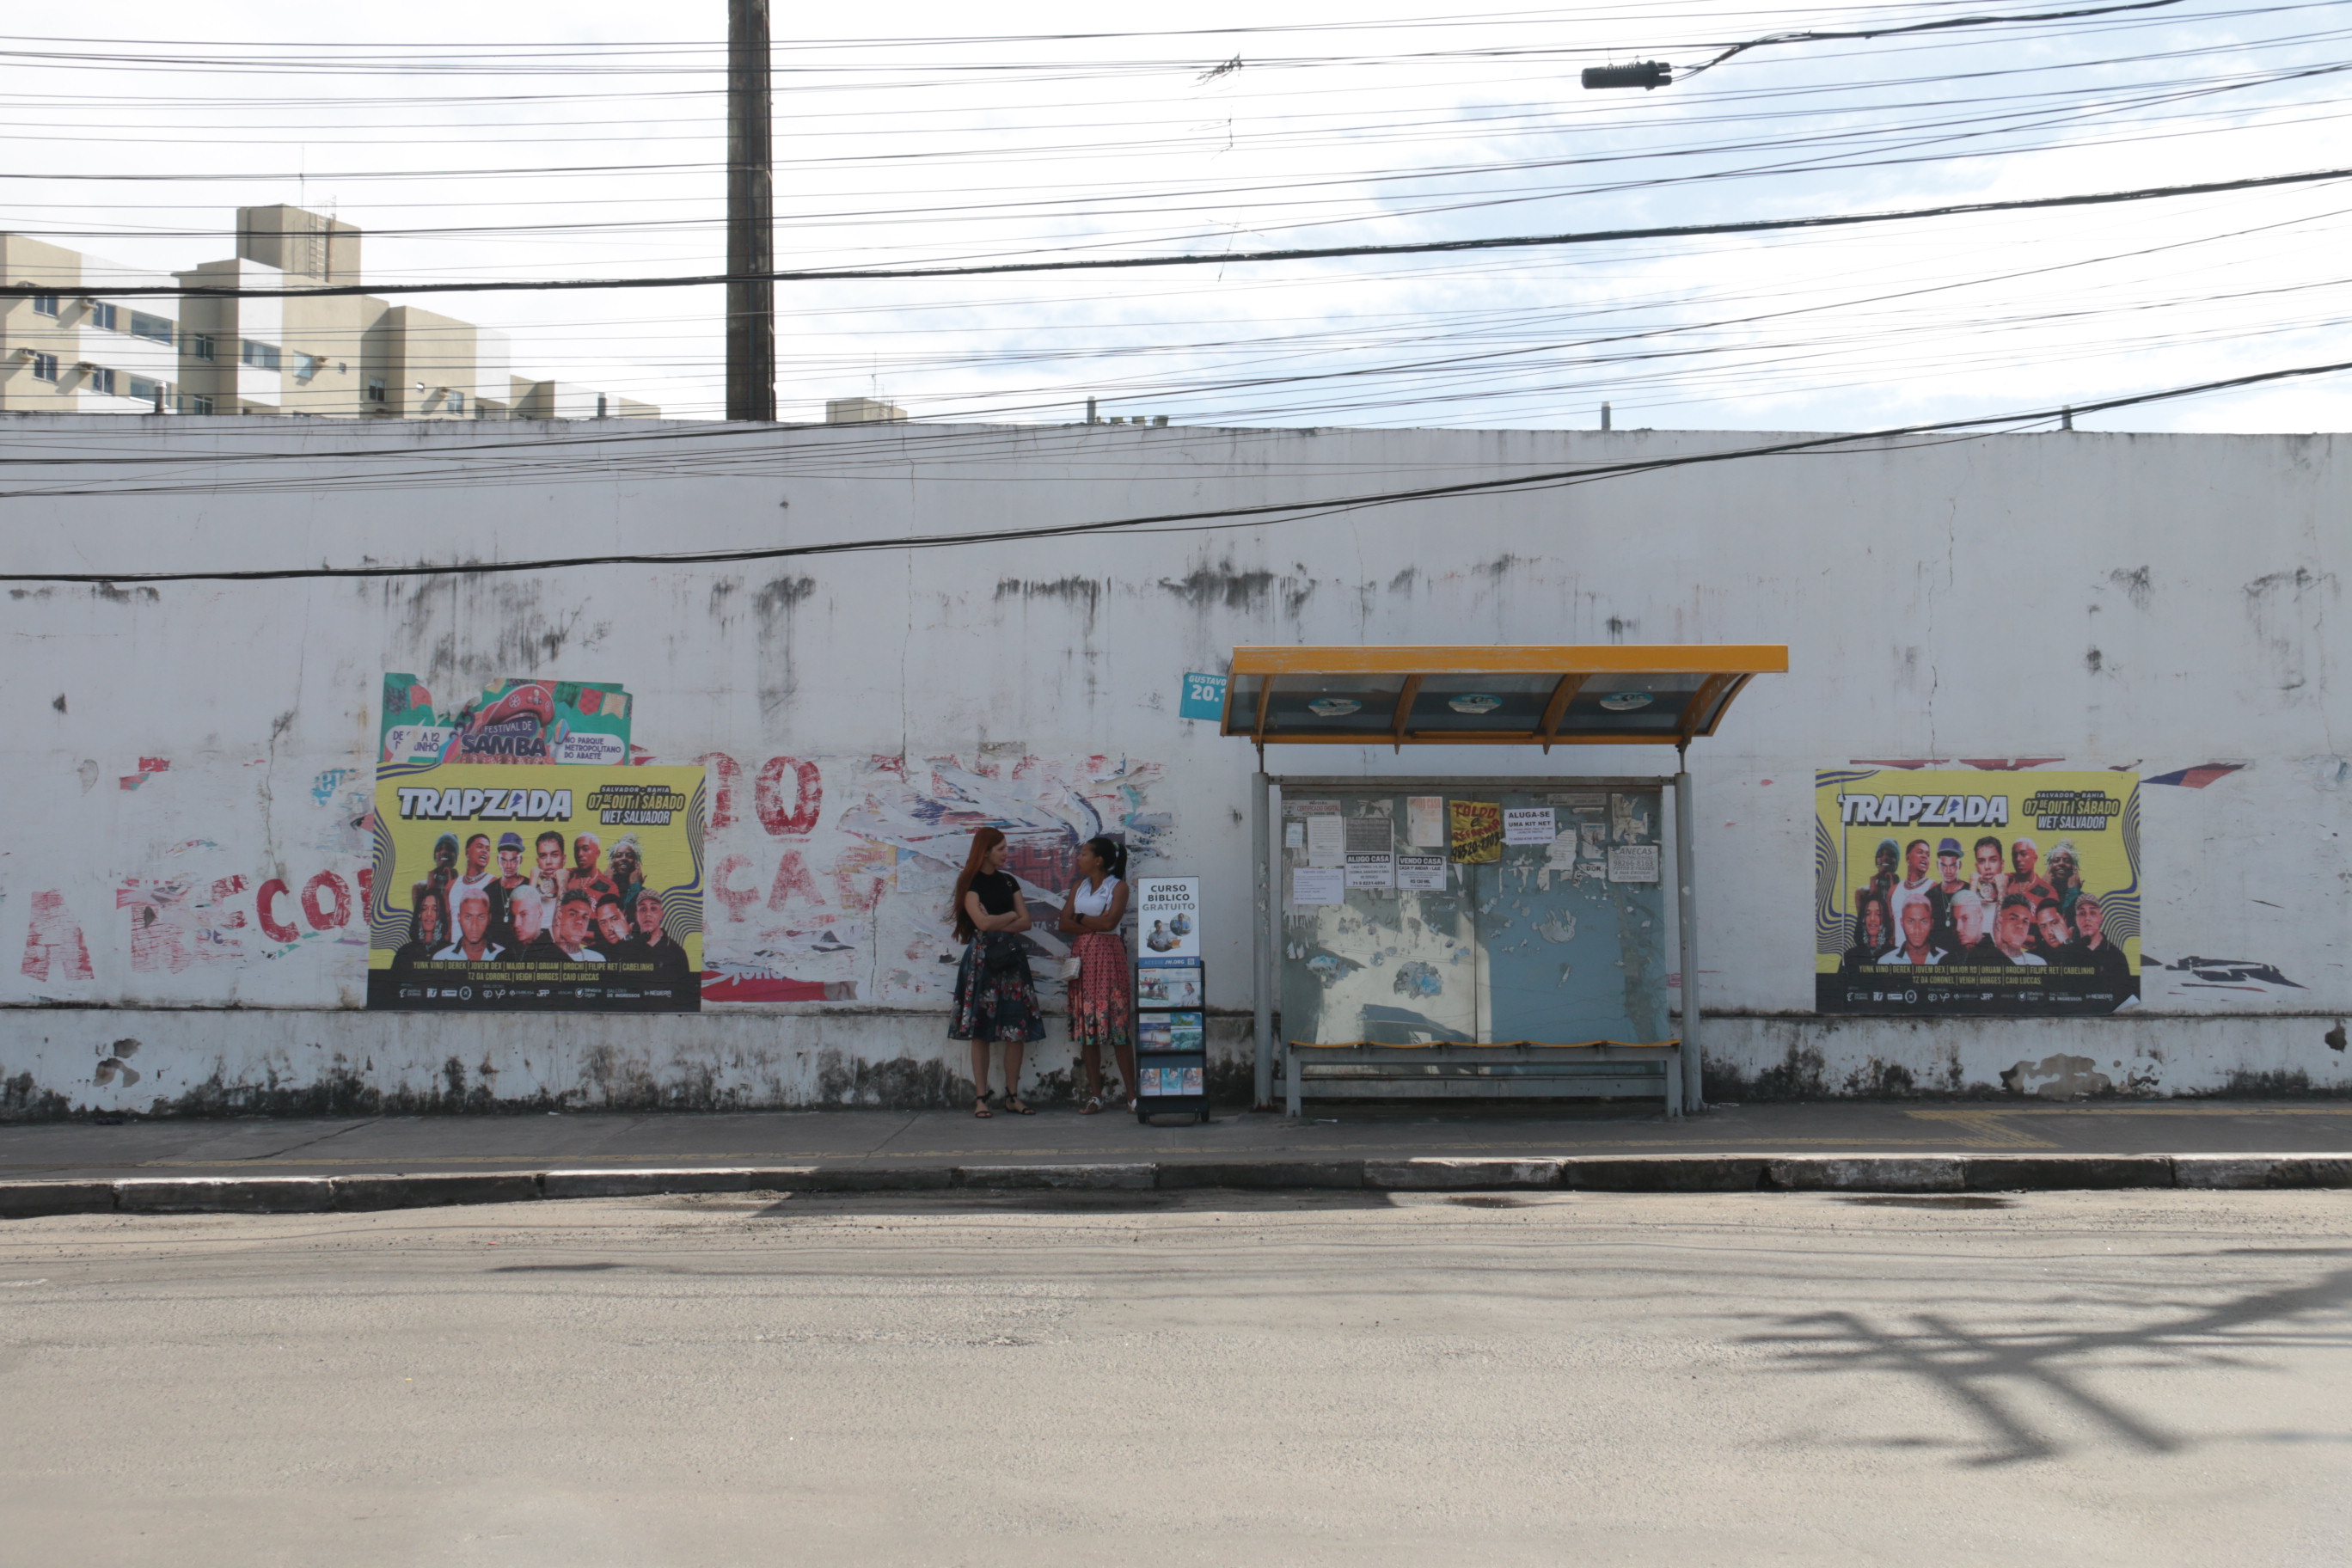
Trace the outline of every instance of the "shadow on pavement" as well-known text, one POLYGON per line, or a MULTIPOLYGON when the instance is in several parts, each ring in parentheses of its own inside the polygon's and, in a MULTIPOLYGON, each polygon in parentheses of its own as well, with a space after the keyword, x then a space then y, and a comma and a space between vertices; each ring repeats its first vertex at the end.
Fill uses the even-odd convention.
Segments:
POLYGON ((1916 1312, 1898 1327, 1846 1310, 1791 1316, 1776 1331, 1752 1336, 1745 1342, 1780 1347, 1792 1372, 1895 1371, 1928 1382, 1979 1424, 1989 1446, 1959 1462, 1977 1468, 2057 1457, 2066 1446, 2035 1426, 2023 1408, 2027 1396, 2039 1393, 2086 1417, 2115 1443, 2149 1456, 2170 1456, 2196 1447, 2196 1439, 2161 1429, 2085 1384, 2095 1361, 2113 1368, 2116 1352, 2133 1352, 2136 1369, 2242 1366, 2262 1351, 2347 1342, 2343 1325, 2320 1321, 2352 1307, 2352 1268, 2343 1267, 2304 1284, 2246 1292, 2207 1309, 2162 1316, 2135 1326, 2080 1332, 1977 1330, 1945 1313, 1916 1312))

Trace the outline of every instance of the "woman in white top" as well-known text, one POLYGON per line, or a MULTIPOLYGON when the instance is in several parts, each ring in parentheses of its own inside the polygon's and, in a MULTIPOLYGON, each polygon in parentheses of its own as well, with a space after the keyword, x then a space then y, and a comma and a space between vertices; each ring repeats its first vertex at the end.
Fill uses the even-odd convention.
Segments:
POLYGON ((1081 1113, 1093 1115, 1104 1110, 1102 1048, 1108 1043, 1116 1053, 1129 1110, 1134 1110, 1139 1078, 1135 1068, 1130 969, 1128 951, 1118 931, 1127 910, 1129 893, 1124 877, 1127 857, 1124 847, 1105 836, 1084 843, 1077 854, 1077 874, 1058 921, 1059 931, 1070 937, 1075 970, 1067 988, 1071 1036, 1079 1047, 1089 1088, 1081 1113))

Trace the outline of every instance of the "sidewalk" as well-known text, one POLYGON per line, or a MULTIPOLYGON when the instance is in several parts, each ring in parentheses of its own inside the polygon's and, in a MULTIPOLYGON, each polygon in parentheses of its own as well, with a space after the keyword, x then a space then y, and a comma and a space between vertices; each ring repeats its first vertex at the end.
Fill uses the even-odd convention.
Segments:
POLYGON ((159 1177, 332 1176, 799 1166, 943 1171, 973 1166, 1152 1163, 1160 1167, 1276 1163, 1642 1156, 2336 1154, 2352 1152, 2352 1100, 2110 1102, 2071 1105, 1843 1102, 1721 1107, 1681 1121, 1624 1109, 1555 1111, 1342 1111, 1328 1120, 1228 1111, 1208 1126, 1144 1126, 1117 1112, 1086 1118, 1066 1109, 981 1121, 965 1112, 855 1110, 729 1114, 502 1116, 299 1121, 156 1121, 102 1126, 81 1122, 0 1125, 0 1181, 159 1177))

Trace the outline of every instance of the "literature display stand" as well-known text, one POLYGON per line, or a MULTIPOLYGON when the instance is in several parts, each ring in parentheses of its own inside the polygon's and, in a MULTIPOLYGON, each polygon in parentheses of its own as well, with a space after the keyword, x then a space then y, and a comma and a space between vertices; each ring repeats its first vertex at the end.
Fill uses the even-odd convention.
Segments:
POLYGON ((1147 1122, 1155 1115, 1187 1113, 1206 1123, 1211 1118, 1206 1081, 1205 987, 1201 954, 1200 879, 1192 877, 1149 877, 1137 879, 1137 1063, 1140 1082, 1136 1090, 1138 1121, 1147 1122))

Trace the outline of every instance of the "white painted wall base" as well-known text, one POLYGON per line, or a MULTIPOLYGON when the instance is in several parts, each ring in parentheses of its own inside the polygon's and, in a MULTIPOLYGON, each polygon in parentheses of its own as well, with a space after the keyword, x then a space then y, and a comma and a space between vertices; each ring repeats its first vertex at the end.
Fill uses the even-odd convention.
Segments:
MULTIPOLYGON (((89 1115, 362 1115, 552 1109, 715 1110, 961 1105, 969 1094, 969 1047, 945 1039, 938 1013, 731 1012, 697 1016, 452 1016, 329 1009, 48 1009, 10 1011, 0 1052, 0 1121, 89 1115)), ((2328 1043, 2343 1021, 2319 1016, 2136 1016, 2103 1020, 1944 1021, 1709 1016, 1706 1075, 1710 1099, 1733 1101, 1847 1097, 2039 1098, 2352 1094, 2352 1055, 2328 1043)), ((1212 1071, 1223 1101, 1245 1100, 1253 1077, 1249 1018, 1223 1015, 1211 1018, 1212 1071)), ((1080 1078, 1075 1052, 1056 1018, 1051 1038, 1029 1047, 1022 1087, 1043 1100, 1068 1098, 1080 1078)))
MULTIPOLYGON (((242 1114, 319 1115, 550 1110, 740 1110, 824 1107, 915 1107, 964 1104, 970 1093, 970 1046, 946 1039, 940 1013, 732 1012, 702 1015, 445 1016, 336 1009, 16 1009, 0 1023, 0 1121, 97 1114, 184 1115, 242 1114)), ((1057 1017, 1049 1038, 1028 1046, 1021 1086, 1043 1100, 1066 1099, 1081 1079, 1074 1049, 1057 1017)), ((1210 1028, 1213 1069, 1227 1096, 1249 1093, 1248 1018, 1214 1017, 1210 1028)), ((992 1085, 1002 1091, 1001 1067, 992 1065, 992 1085)))
POLYGON ((2113 1095, 2148 1096, 2352 1094, 2352 1053, 2344 1049, 2346 1020, 2321 1015, 2156 1016, 2135 1011, 2106 1018, 2000 1020, 1730 1016, 1704 1018, 1706 1087, 1710 1101, 1925 1095, 2028 1097, 2062 1100, 2113 1095))

